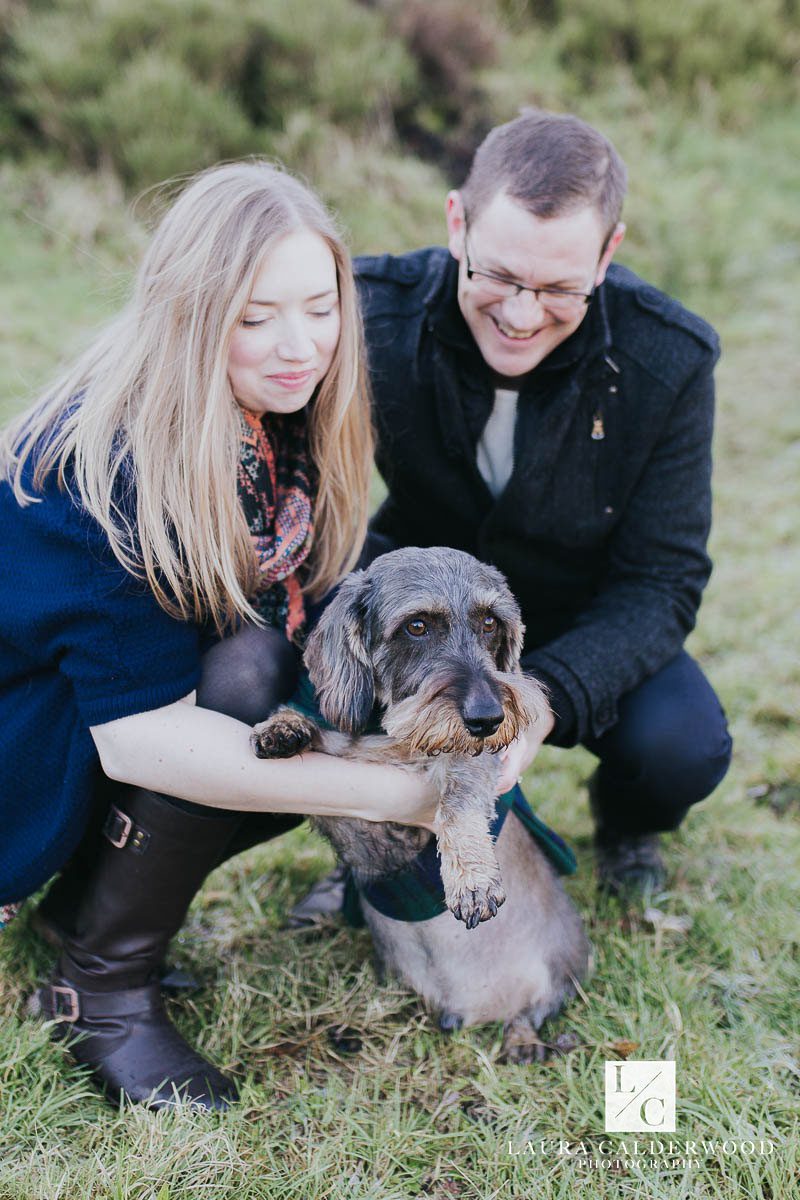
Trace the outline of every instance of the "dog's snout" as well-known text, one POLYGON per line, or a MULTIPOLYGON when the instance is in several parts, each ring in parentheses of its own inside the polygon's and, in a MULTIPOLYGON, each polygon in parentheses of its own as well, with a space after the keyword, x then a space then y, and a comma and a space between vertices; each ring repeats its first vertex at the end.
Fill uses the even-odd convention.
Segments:
POLYGON ((461 708, 461 716, 465 727, 471 735, 480 738, 488 738, 500 727, 505 715, 499 699, 492 688, 483 682, 478 686, 471 688, 461 708))
POLYGON ((464 724, 468 731, 471 735, 480 738, 488 738, 498 729, 503 719, 503 714, 499 713, 484 717, 464 717, 464 724))

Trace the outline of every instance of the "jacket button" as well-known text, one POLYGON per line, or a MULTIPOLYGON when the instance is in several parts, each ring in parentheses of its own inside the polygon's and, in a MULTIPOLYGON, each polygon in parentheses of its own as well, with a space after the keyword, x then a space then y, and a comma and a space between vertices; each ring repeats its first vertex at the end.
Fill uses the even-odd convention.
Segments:
POLYGON ((608 390, 610 394, 615 394, 618 392, 618 388, 616 385, 613 385, 609 386, 608 390))
POLYGON ((606 515, 610 515, 613 514, 614 510, 613 506, 607 505, 603 510, 606 515))

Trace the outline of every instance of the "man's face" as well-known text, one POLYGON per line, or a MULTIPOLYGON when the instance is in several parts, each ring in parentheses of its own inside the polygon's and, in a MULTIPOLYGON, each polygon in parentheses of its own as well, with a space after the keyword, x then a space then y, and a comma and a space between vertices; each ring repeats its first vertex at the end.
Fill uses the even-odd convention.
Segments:
POLYGON ((611 259, 625 232, 620 224, 603 252, 604 233, 598 212, 590 206, 552 219, 541 219, 500 191, 474 220, 466 220, 459 192, 450 192, 447 204, 448 243, 451 254, 459 261, 458 298, 460 309, 487 364, 502 376, 521 376, 532 370, 582 323, 589 309, 579 297, 565 312, 561 303, 552 311, 545 296, 538 297, 531 291, 520 291, 518 295, 497 296, 498 287, 484 278, 467 279, 467 254, 471 269, 530 287, 589 294, 603 279, 611 259))

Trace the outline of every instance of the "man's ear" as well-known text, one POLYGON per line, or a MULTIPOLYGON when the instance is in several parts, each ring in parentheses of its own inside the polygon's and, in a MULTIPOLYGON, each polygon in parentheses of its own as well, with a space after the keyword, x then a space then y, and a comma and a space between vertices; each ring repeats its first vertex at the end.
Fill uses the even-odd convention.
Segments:
POLYGON ((446 201, 446 220, 448 235, 448 247, 451 254, 457 261, 461 260, 464 245, 465 223, 465 214, 460 192, 455 189, 448 193, 446 201))
POLYGON ((598 265, 598 269, 594 286, 598 286, 603 282, 609 265, 617 249, 623 240, 626 232, 626 228, 625 223, 619 222, 612 233, 598 265))

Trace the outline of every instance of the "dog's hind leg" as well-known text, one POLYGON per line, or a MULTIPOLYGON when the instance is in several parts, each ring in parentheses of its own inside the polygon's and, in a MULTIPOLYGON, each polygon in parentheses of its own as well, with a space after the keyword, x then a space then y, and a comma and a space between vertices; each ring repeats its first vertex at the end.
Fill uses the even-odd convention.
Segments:
POLYGON ((534 1017, 528 1013, 520 1013, 504 1024, 501 1056, 504 1061, 519 1064, 528 1064, 545 1061, 548 1046, 539 1038, 539 1027, 534 1017))
POLYGON ((460 1014, 450 1011, 445 1011, 440 1014, 438 1020, 439 1028, 443 1033, 448 1034, 460 1030, 464 1023, 463 1018, 460 1014))
POLYGON ((559 1050, 541 1037, 542 1028, 549 1019, 556 1016, 561 1010, 565 1001, 576 991, 572 983, 567 983, 556 994, 552 993, 532 1006, 525 1009, 504 1024, 502 1054, 505 1061, 523 1064, 546 1061, 549 1051, 559 1050))

